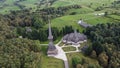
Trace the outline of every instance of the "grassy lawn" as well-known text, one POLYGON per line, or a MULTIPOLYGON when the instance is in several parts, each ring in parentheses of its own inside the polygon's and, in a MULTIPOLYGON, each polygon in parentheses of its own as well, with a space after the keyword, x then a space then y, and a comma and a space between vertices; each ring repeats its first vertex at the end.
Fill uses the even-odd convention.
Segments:
MULTIPOLYGON (((99 0, 101 1, 97 0, 58 0, 54 2, 51 6, 52 7, 56 7, 65 6, 72 5, 76 4, 81 5, 87 8, 83 8, 81 11, 80 9, 81 12, 78 13, 85 12, 89 12, 93 11, 93 8, 95 8, 99 6, 103 6, 103 4, 106 6, 108 6, 114 1, 116 0, 99 0), (87 7, 90 5, 91 5, 91 7, 87 7)), ((24 0, 26 1, 22 1, 18 3, 27 7, 25 8, 33 8, 33 12, 36 8, 38 6, 34 4, 36 3, 39 3, 41 1, 39 0, 24 0)), ((14 2, 17 0, 7 0, 3 3, 0 3, 0 6, 4 4, 8 4, 10 6, 5 7, 7 10, 7 7, 12 7, 10 8, 15 7, 16 7, 14 4, 14 2)), ((3 11, 7 11, 3 9, 4 10, 0 10, 1 14, 3 11)), ((80 10, 71 10, 72 11, 78 11, 80 10)), ((18 9, 11 9, 14 10, 20 10, 18 9)))
POLYGON ((76 49, 77 48, 67 45, 68 46, 70 47, 63 47, 62 49, 66 52, 71 51, 75 51, 76 49))
POLYGON ((114 19, 120 20, 120 16, 118 15, 110 15, 108 16, 114 19))
POLYGON ((86 60, 88 64, 92 64, 100 66, 99 65, 99 64, 97 60, 95 59, 93 59, 83 55, 82 53, 69 53, 71 54, 67 54, 67 57, 69 62, 69 66, 70 68, 74 68, 72 65, 72 58, 77 57, 80 59, 85 59, 85 62, 86 60))
POLYGON ((59 46, 63 46, 65 44, 61 42, 59 45, 59 46))
MULTIPOLYGON (((0 13, 4 14, 8 14, 10 10, 20 10, 20 8, 15 5, 14 6, 14 2, 17 2, 14 0, 6 0, 5 2, 1 3, 0 2, 0 6, 4 6, 2 5, 7 4, 9 6, 3 7, 1 10, 0 8, 0 13)), ((22 1, 18 3, 27 7, 25 8, 34 8, 33 11, 37 8, 36 7, 35 3, 38 3, 40 1, 38 0, 24 0, 26 1, 22 1)))
POLYGON ((37 5, 34 4, 39 2, 39 0, 26 0, 19 3, 20 4, 26 6, 26 8, 35 8, 37 5))
POLYGON ((78 14, 90 13, 94 12, 94 10, 85 6, 81 6, 83 7, 79 9, 71 9, 66 13, 69 14, 73 12, 77 12, 75 13, 78 14))
POLYGON ((60 68, 64 68, 64 62, 62 60, 51 57, 48 57, 46 53, 47 53, 47 50, 48 46, 41 45, 41 48, 42 54, 40 58, 41 62, 40 60, 38 68, 57 68, 55 67, 60 68))
POLYGON ((41 58, 41 67, 39 68, 57 68, 55 67, 60 68, 64 68, 64 62, 62 60, 51 57, 43 56, 41 58))

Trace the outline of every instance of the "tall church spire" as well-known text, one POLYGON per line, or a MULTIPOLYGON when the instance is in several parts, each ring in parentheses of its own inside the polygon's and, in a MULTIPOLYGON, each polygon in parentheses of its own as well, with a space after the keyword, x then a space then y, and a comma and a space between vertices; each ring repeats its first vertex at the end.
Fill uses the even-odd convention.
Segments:
MULTIPOLYGON (((51 27, 49 16, 48 14, 48 25, 49 23, 48 28, 48 34, 49 32, 48 38, 49 42, 48 47, 48 51, 47 52, 48 56, 56 55, 58 52, 58 51, 54 45, 53 42, 53 37, 51 27)), ((48 0, 47 1, 47 7, 48 5, 48 0)))
POLYGON ((48 27, 49 34, 48 38, 49 42, 48 47, 48 51, 47 53, 50 57, 51 55, 55 55, 59 52, 58 51, 54 45, 53 42, 53 38, 51 29, 50 20, 49 21, 49 29, 48 27))
POLYGON ((53 38, 51 28, 50 20, 48 21, 49 23, 49 27, 48 31, 49 29, 49 34, 48 38, 49 40, 53 40, 53 38))

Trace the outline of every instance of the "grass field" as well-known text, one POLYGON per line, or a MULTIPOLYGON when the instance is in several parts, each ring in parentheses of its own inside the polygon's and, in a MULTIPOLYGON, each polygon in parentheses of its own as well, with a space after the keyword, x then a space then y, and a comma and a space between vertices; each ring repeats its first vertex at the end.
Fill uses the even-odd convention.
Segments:
POLYGON ((26 8, 36 8, 38 6, 34 4, 39 2, 39 0, 26 0, 19 3, 20 4, 26 6, 26 8))
POLYGON ((52 6, 53 7, 66 6, 76 4, 87 6, 89 6, 91 4, 93 5, 90 7, 95 8, 99 6, 102 6, 104 4, 107 6, 111 4, 111 2, 116 1, 114 0, 59 0, 55 2, 52 6))
MULTIPOLYGON (((85 20, 83 21, 92 25, 95 25, 99 23, 112 23, 116 20, 106 17, 102 16, 95 16, 94 13, 89 13, 87 14, 81 14, 73 15, 69 15, 57 18, 56 18, 51 21, 52 22, 51 26, 52 24, 52 27, 56 27, 60 29, 65 26, 71 26, 76 29, 80 29, 78 30, 81 31, 85 29, 83 28, 79 25, 76 23, 81 19, 85 20)), ((44 26, 46 27, 49 25, 44 26)))
POLYGON ((65 47, 61 48, 66 52, 71 51, 76 51, 76 48, 72 46, 67 45, 70 47, 65 47))
POLYGON ((64 68, 64 62, 62 60, 51 57, 49 57, 47 56, 47 52, 48 46, 44 45, 41 45, 40 43, 36 43, 41 46, 42 56, 41 54, 39 65, 37 68, 57 68, 55 67, 60 68, 64 68))
MULTIPOLYGON (((114 1, 116 0, 99 0, 101 1, 97 0, 58 0, 54 2, 51 6, 51 7, 55 7, 66 6, 76 4, 81 5, 87 7, 90 5, 91 5, 91 8, 95 8, 99 6, 103 6, 104 3, 104 6, 108 6, 114 1)), ((7 14, 5 13, 9 13, 10 10, 19 10, 20 8, 14 5, 14 2, 17 2, 14 0, 6 0, 6 1, 2 3, 3 2, 0 2, 0 6, 2 6, 6 4, 9 5, 4 7, 0 10, 0 13, 7 14), (10 8, 12 9, 9 9, 10 8)), ((24 8, 33 8, 34 11, 37 7, 38 6, 34 3, 38 3, 42 0, 24 0, 26 1, 22 1, 18 3, 22 5, 26 7, 24 8)))
POLYGON ((120 15, 109 15, 110 17, 114 19, 118 19, 120 22, 120 15))
MULTIPOLYGON (((4 7, 0 9, 0 13, 5 14, 9 13, 11 9, 12 10, 20 10, 20 8, 18 6, 14 5, 14 2, 16 2, 16 0, 7 0, 4 2, 0 2, 0 7, 4 7), (8 6, 3 6, 6 5, 8 6)), ((24 0, 26 1, 22 1, 18 3, 22 5, 26 7, 24 8, 33 8, 33 10, 37 8, 37 5, 34 4, 37 3, 41 0, 24 0)))
POLYGON ((90 13, 94 12, 94 10, 85 6, 81 6, 83 7, 79 9, 71 9, 66 13, 69 14, 73 12, 76 12, 76 14, 81 14, 90 13))
POLYGON ((64 68, 64 62, 62 60, 58 59, 52 57, 42 56, 41 60, 41 64, 40 68, 57 68, 55 67, 60 68, 64 68))

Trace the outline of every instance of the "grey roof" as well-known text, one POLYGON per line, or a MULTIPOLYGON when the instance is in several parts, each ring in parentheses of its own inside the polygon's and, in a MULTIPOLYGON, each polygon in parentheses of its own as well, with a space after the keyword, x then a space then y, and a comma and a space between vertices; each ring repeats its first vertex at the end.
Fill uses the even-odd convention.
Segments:
POLYGON ((81 26, 85 28, 93 26, 91 25, 86 23, 81 20, 77 22, 81 25, 81 26))
POLYGON ((66 34, 63 38, 63 40, 70 41, 77 43, 77 42, 87 40, 87 37, 85 35, 78 33, 75 29, 74 33, 66 34))
POLYGON ((86 28, 89 27, 91 27, 91 25, 86 23, 81 23, 80 25, 86 28))

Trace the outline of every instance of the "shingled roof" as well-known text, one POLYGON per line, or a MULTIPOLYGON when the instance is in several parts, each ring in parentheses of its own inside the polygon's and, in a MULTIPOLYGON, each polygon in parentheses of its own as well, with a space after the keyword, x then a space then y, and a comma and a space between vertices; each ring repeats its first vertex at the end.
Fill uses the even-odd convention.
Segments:
POLYGON ((81 41, 83 41, 87 40, 87 37, 83 34, 78 33, 75 29, 74 33, 66 34, 63 38, 63 42, 67 42, 65 43, 69 42, 73 43, 71 42, 77 43, 81 41))

